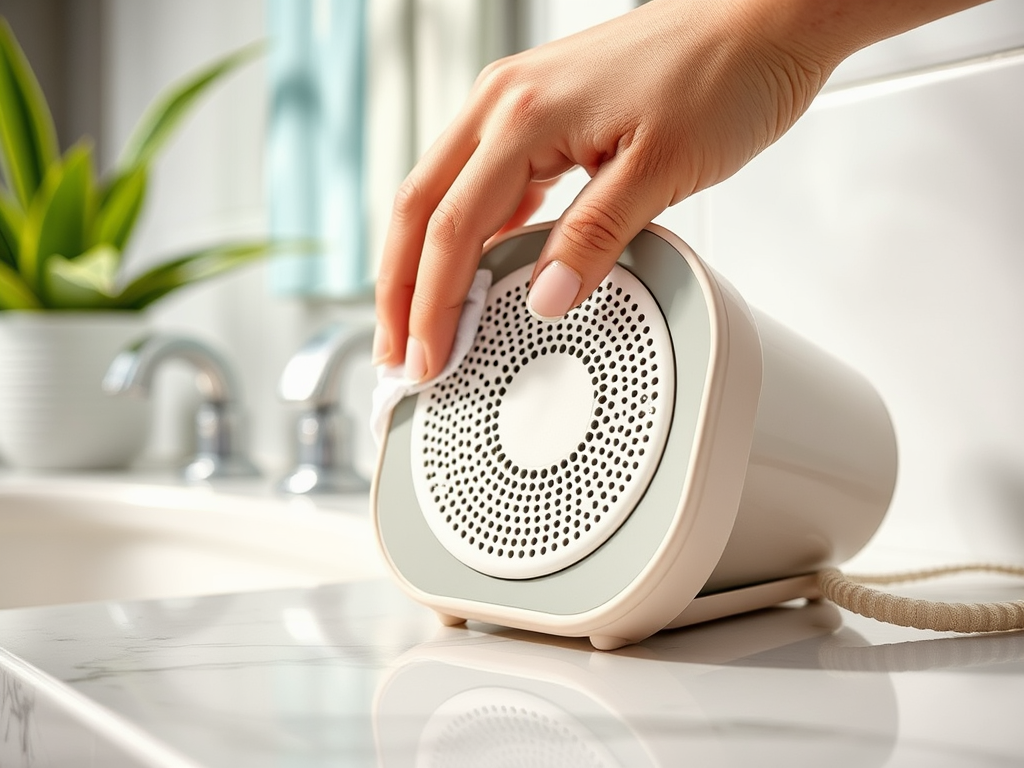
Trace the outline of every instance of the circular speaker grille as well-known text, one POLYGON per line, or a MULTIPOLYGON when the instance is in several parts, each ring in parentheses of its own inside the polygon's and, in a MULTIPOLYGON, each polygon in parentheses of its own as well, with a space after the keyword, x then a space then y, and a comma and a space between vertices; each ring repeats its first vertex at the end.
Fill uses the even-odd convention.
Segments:
POLYGON ((526 296, 533 265, 514 271, 491 286, 473 347, 451 377, 420 394, 414 415, 411 454, 413 480, 418 502, 434 535, 451 554, 468 566, 494 577, 524 579, 553 573, 581 560, 605 542, 631 513, 656 471, 671 422, 674 394, 674 361, 669 333, 659 307, 642 283, 618 264, 586 302, 554 324, 533 318, 526 307, 526 296))

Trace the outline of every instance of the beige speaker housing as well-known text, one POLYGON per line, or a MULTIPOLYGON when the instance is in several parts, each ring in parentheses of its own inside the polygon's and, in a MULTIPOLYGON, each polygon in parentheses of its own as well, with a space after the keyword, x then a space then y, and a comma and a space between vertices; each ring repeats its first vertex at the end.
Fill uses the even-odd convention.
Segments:
MULTIPOLYGON (((704 371, 690 419, 682 398, 675 405, 682 426, 673 426, 674 455, 686 455, 685 466, 659 466, 656 475, 671 479, 654 484, 633 516, 665 516, 665 523, 616 533, 589 558, 603 557, 599 572, 594 563, 519 585, 477 573, 452 563, 416 522, 415 498, 404 489, 403 463, 412 462, 402 434, 409 429, 408 407, 396 411, 381 449, 371 494, 371 508, 380 550, 399 584, 416 600, 434 609, 447 625, 471 619, 561 636, 589 637, 595 648, 608 650, 640 641, 658 631, 756 609, 801 597, 817 598, 816 571, 845 561, 864 546, 879 526, 890 502, 896 479, 896 442, 888 412, 874 388, 856 372, 771 319, 750 308, 733 287, 711 269, 675 234, 652 224, 637 236, 618 262, 642 280, 671 318, 685 284, 685 303, 703 302, 707 320, 694 344, 673 336, 676 374, 704 371), (607 593, 574 610, 575 596, 597 573, 607 593), (625 563, 640 551, 643 562, 634 568, 625 563), (613 544, 620 535, 631 543, 613 544)), ((551 223, 516 230, 489 248, 480 265, 493 270, 496 279, 538 256, 551 223)))

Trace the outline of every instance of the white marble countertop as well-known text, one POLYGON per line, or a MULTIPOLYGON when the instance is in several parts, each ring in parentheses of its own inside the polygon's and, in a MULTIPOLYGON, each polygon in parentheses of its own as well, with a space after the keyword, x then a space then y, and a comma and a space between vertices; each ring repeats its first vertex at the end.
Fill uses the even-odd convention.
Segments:
MULTIPOLYGON (((176 600, 81 604, 0 611, 0 765, 7 766, 363 766, 676 766, 685 764, 725 766, 1022 766, 1024 758, 1020 708, 1024 698, 1024 633, 962 637, 885 626, 822 603, 772 609, 656 636, 640 645, 610 653, 592 651, 587 641, 559 640, 479 624, 445 629, 385 580, 351 584, 176 600)), ((985 598, 1019 598, 1020 584, 985 584, 985 598)), ((975 584, 954 584, 954 599, 979 599, 975 584)), ((949 583, 932 588, 950 597, 949 583)))

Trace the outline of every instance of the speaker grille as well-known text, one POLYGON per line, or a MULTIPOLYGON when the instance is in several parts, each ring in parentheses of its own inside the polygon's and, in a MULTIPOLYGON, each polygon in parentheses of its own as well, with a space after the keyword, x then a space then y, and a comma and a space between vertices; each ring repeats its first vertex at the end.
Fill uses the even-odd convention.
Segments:
POLYGON ((558 571, 584 558, 609 538, 635 508, 657 468, 671 422, 674 394, 674 360, 669 332, 657 303, 638 279, 618 264, 590 298, 561 321, 550 323, 533 318, 525 305, 532 265, 514 271, 491 286, 473 348, 450 378, 419 394, 413 422, 411 457, 415 494, 432 532, 449 552, 466 565, 491 576, 516 579, 531 578, 558 571))

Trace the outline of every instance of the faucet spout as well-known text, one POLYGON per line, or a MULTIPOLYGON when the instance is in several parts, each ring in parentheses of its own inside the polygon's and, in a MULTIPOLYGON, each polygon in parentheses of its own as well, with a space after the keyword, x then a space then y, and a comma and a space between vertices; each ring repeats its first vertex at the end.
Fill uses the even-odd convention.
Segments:
POLYGON ((149 395, 155 372, 163 362, 172 359, 179 359, 189 363, 197 370, 196 382, 205 400, 212 403, 231 403, 239 391, 239 386, 226 360, 219 352, 196 340, 183 337, 163 335, 152 335, 143 337, 117 355, 108 370, 103 382, 103 389, 110 394, 124 394, 145 397, 149 395))
POLYGON ((238 449, 239 437, 243 430, 243 418, 238 403, 240 386, 225 358, 219 352, 192 338, 156 334, 141 338, 116 356, 104 377, 103 388, 108 394, 147 397, 150 393, 155 373, 165 361, 177 359, 190 363, 196 370, 196 383, 204 399, 196 415, 197 452, 183 470, 186 480, 199 482, 219 477, 259 476, 259 469, 238 449))
POLYGON ((279 384, 279 392, 282 400, 317 407, 331 407, 337 405, 339 395, 341 375, 354 354, 369 348, 372 337, 372 329, 364 327, 350 328, 334 324, 313 336, 288 362, 282 374, 279 384))

